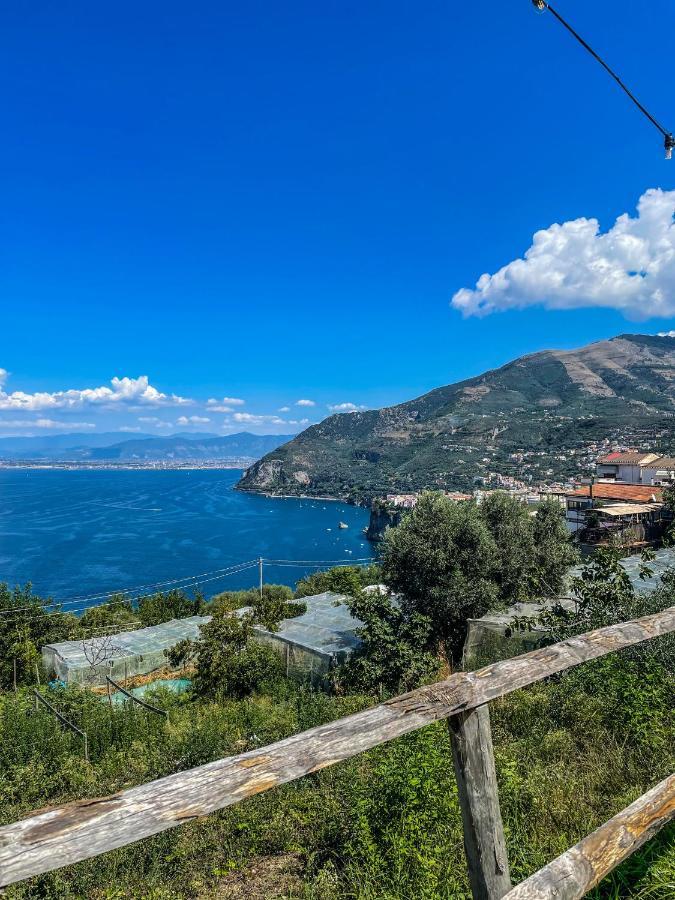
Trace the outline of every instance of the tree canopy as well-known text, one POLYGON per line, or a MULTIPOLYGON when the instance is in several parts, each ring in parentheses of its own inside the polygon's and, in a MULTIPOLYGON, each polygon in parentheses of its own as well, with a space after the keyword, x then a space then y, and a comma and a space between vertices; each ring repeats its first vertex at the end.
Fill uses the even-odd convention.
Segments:
POLYGON ((455 503, 440 493, 425 492, 398 527, 386 531, 381 560, 382 578, 395 598, 393 604, 376 593, 360 593, 348 601, 352 613, 365 623, 360 632, 362 646, 345 670, 345 676, 367 688, 383 683, 397 691, 428 675, 431 661, 445 659, 450 666, 459 666, 469 618, 477 618, 494 609, 506 607, 518 601, 556 594, 561 588, 565 572, 576 559, 558 503, 545 501, 532 516, 529 509, 504 492, 493 493, 480 505, 473 502, 455 503))

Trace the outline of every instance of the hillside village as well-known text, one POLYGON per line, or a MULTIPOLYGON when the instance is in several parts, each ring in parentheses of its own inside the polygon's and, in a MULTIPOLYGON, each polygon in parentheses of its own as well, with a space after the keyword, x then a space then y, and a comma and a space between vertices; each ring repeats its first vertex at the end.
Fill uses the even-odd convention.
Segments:
POLYGON ((394 4, 74 3, 11 4, 3 12, 3 308, 0 368, 0 898, 9 900, 675 900, 675 190, 669 188, 674 145, 671 69, 675 3, 394 4))
POLYGON ((675 443, 674 391, 675 341, 669 336, 625 334, 569 351, 542 351, 519 358, 481 375, 437 388, 417 398, 391 407, 332 415, 266 455, 247 470, 239 483, 239 490, 286 495, 333 496, 366 503, 389 494, 406 494, 428 489, 472 493, 479 488, 528 489, 535 492, 549 488, 562 488, 593 474, 598 456, 633 446, 663 456, 675 443))
MULTIPOLYGON (((433 493, 388 498, 404 516, 385 535, 378 564, 317 571, 290 588, 262 583, 252 590, 219 593, 209 600, 176 589, 135 599, 116 594, 79 614, 62 611, 25 589, 0 587, 0 612, 9 627, 0 636, 0 756, 5 775, 0 803, 0 880, 11 898, 31 897, 40 883, 53 895, 102 898, 100 883, 116 883, 123 897, 173 897, 348 898, 365 882, 376 897, 384 883, 390 896, 464 896, 479 871, 461 849, 468 810, 456 789, 471 772, 459 756, 450 767, 448 732, 429 698, 484 665, 483 679, 503 671, 508 693, 515 683, 508 666, 544 645, 542 660, 556 659, 551 642, 605 627, 613 636, 601 658, 564 678, 542 683, 491 704, 493 723, 481 740, 494 740, 500 774, 499 799, 489 833, 497 829, 512 862, 502 883, 523 880, 570 842, 555 823, 561 816, 580 837, 625 803, 626 791, 638 798, 672 763, 669 645, 629 649, 645 637, 637 624, 617 633, 615 624, 650 614, 665 632, 673 629, 675 550, 657 549, 648 559, 611 550, 584 563, 573 548, 560 503, 585 502, 598 514, 628 505, 664 509, 671 465, 653 454, 629 452, 602 456, 594 482, 531 504, 517 492, 485 491, 476 505, 468 495, 433 493), (103 855, 96 835, 118 834, 117 818, 107 819, 106 804, 128 803, 133 846, 103 855), (82 836, 52 859, 39 836, 53 814, 82 836), (398 740, 378 737, 378 716, 393 715, 404 697, 426 727, 406 736, 411 719, 401 712, 398 740), (287 789, 277 788, 257 799, 239 800, 276 786, 308 754, 308 762, 290 777, 316 772, 287 789), (185 822, 182 779, 199 814, 185 822), (650 730, 636 730, 631 717, 649 714, 650 730), (280 776, 259 775, 272 758, 280 776), (245 779, 231 789, 229 765, 245 779), (136 791, 151 791, 140 807, 133 798, 136 791), (165 812, 144 818, 159 802, 165 812), (617 641, 631 652, 616 656, 617 641), (6 853, 18 840, 22 853, 6 853)), ((664 875, 646 859, 637 886, 660 888, 664 875)), ((599 646, 577 637, 575 665, 599 646)), ((57 824, 54 846, 65 847, 57 824)), ((670 864, 667 849, 653 858, 670 864)))

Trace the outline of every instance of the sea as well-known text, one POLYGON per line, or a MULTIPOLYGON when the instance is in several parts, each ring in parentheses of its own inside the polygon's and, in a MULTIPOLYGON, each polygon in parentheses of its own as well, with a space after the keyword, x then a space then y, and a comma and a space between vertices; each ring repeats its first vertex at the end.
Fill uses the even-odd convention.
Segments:
POLYGON ((231 589, 247 588, 258 584, 258 559, 262 557, 264 582, 294 585, 302 576, 327 566, 368 560, 375 553, 363 534, 369 515, 365 509, 329 500, 273 498, 235 491, 235 485, 242 473, 237 470, 193 469, 78 470, 16 468, 0 470, 0 581, 13 585, 31 583, 36 594, 66 603, 73 612, 104 601, 111 592, 126 591, 130 596, 175 587, 201 590, 206 597, 231 589))

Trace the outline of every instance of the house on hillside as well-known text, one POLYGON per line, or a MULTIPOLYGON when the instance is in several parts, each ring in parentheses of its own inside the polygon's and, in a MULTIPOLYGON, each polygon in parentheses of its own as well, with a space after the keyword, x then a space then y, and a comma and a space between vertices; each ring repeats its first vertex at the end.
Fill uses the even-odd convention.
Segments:
POLYGON ((644 485, 622 484, 611 482, 596 482, 589 485, 584 485, 566 494, 566 517, 569 529, 580 536, 584 543, 593 546, 611 545, 636 549, 660 541, 667 516, 662 499, 662 487, 644 485))
POLYGON ((644 480, 648 475, 648 466, 659 458, 659 454, 637 451, 615 451, 599 458, 596 464, 596 475, 599 480, 610 480, 627 484, 651 484, 651 480, 644 480))
POLYGON ((601 457, 596 463, 596 474, 598 480, 634 485, 661 486, 675 483, 675 458, 648 452, 628 451, 626 452, 614 452, 601 457))

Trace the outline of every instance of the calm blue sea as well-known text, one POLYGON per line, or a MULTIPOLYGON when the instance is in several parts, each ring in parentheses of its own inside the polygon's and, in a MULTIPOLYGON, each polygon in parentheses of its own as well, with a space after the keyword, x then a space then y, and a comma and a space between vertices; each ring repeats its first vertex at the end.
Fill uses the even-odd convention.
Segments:
MULTIPOLYGON (((0 470, 0 580, 12 584, 31 582, 36 592, 59 600, 86 599, 115 590, 135 590, 141 586, 196 575, 211 579, 216 570, 259 557, 274 559, 347 562, 372 555, 372 547, 361 534, 369 518, 366 510, 337 502, 265 498, 232 490, 241 473, 233 470, 15 470, 0 470), (350 526, 339 530, 340 520, 350 526)), ((257 568, 202 583, 201 588, 207 597, 223 590, 256 585, 257 568)), ((265 566, 265 580, 292 585, 310 569, 308 566, 265 566)))

